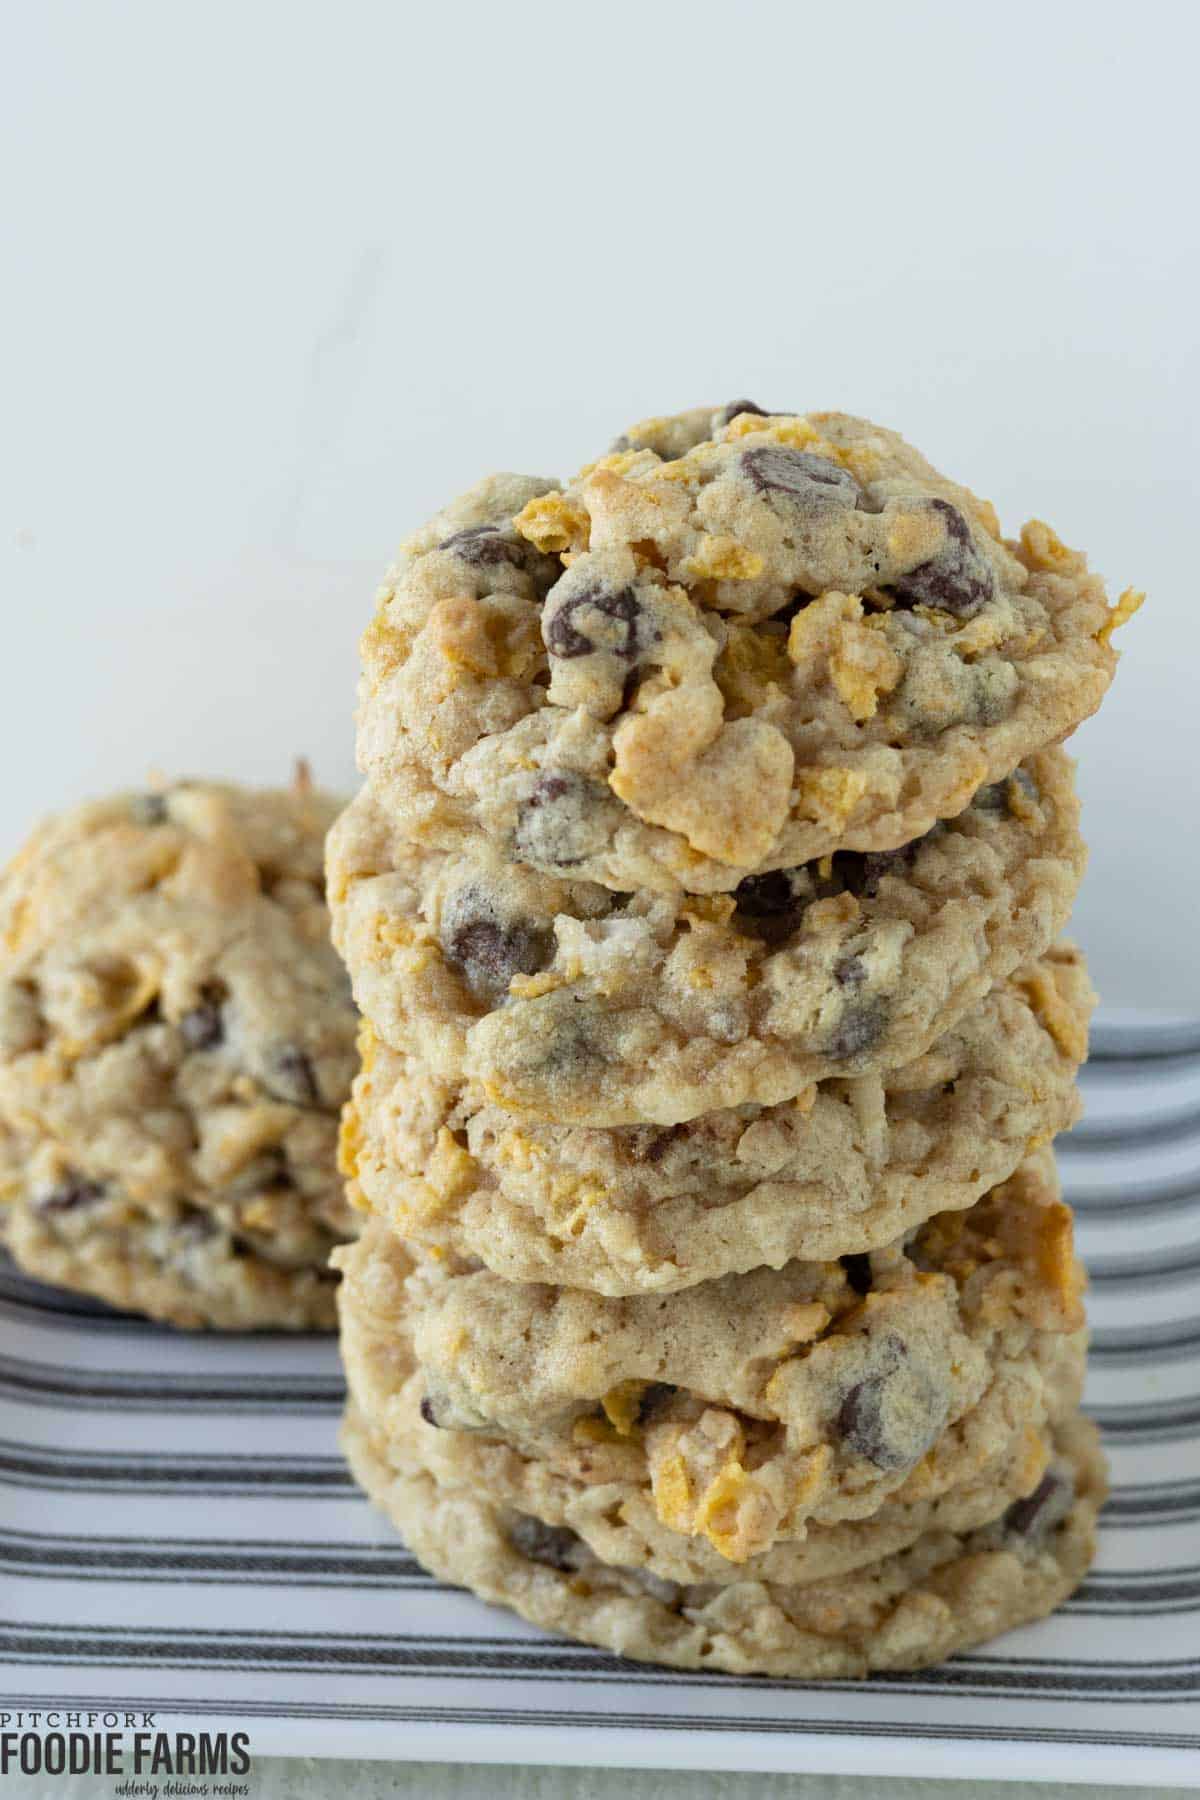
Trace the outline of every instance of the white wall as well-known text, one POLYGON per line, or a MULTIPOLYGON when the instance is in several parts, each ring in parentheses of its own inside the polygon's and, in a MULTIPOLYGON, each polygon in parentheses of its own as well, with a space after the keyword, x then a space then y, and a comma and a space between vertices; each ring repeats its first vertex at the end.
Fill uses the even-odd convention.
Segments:
POLYGON ((327 783, 350 786, 355 640, 393 541, 439 503, 493 466, 566 473, 630 418, 746 392, 774 406, 844 406, 898 426, 949 471, 995 499, 1007 523, 1045 515, 1119 587, 1146 585, 1151 604, 1124 636, 1128 656, 1102 716, 1078 735, 1094 863, 1077 921, 1109 1001, 1200 1011, 1197 946, 1200 602, 1194 591, 1197 443, 1197 8, 1186 4, 685 4, 285 4, 43 3, 5 12, 0 147, 15 223, 15 264, 4 273, 0 855, 40 811, 160 767, 270 779, 304 750, 327 783))

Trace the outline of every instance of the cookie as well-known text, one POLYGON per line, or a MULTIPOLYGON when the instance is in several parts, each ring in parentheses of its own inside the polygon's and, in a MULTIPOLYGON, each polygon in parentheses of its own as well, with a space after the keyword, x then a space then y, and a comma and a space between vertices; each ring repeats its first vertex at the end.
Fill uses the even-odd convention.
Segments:
POLYGON ((713 1109, 788 1101, 815 1081, 894 1068, 919 1057, 996 983, 1048 947, 1067 919, 1085 862, 1070 761, 1056 749, 1035 755, 1010 778, 980 791, 957 818, 935 826, 920 840, 887 855, 838 854, 825 862, 748 878, 730 895, 617 894, 595 883, 554 879, 504 861, 478 834, 454 851, 433 851, 406 840, 367 788, 330 833, 329 867, 335 937, 372 1026, 398 1050, 412 1046, 439 1077, 472 1077, 496 1103, 525 1116, 598 1125, 676 1124, 713 1109))
POLYGON ((323 885, 323 839, 336 802, 306 789, 259 793, 190 781, 162 791, 90 803, 42 827, 0 879, 0 1113, 18 1147, 18 1173, 0 1217, 0 1232, 28 1272, 183 1325, 332 1324, 328 1254, 355 1226, 336 1171, 337 1116, 356 1068, 357 1012, 331 942, 323 885))
POLYGON ((268 1255, 255 1252, 253 1233, 232 1231, 215 1212, 184 1206, 153 1210, 136 1206, 111 1182, 93 1199, 101 1184, 81 1182, 68 1197, 60 1190, 56 1199, 63 1209, 47 1208, 43 1194, 33 1198, 24 1180, 6 1186, 0 1174, 0 1242, 24 1271, 38 1280, 89 1295, 123 1311, 134 1311, 184 1329, 212 1328, 231 1331, 277 1329, 329 1331, 336 1327, 336 1276, 327 1266, 330 1252, 342 1238, 309 1225, 305 1233, 310 1259, 296 1264, 280 1260, 280 1245, 268 1241, 268 1255))
POLYGON ((408 1331, 425 1381, 424 1417, 442 1429, 483 1432, 570 1473, 580 1460, 649 1484, 659 1518, 674 1531, 702 1535, 730 1561, 740 1561, 818 1522, 867 1517, 897 1491, 905 1500, 930 1497, 967 1477, 963 1434, 952 1431, 1000 1383, 1023 1387, 1022 1424, 1041 1424, 1048 1404, 1035 1350, 1044 1339, 1080 1331, 1082 1274, 1073 1256, 1070 1212, 1058 1199, 1052 1159, 1040 1152, 1010 1180, 966 1212, 936 1215, 907 1240, 863 1256, 724 1277, 672 1295, 609 1299, 578 1291, 506 1282, 487 1271, 430 1260, 413 1268, 401 1241, 376 1223, 341 1261, 355 1285, 345 1304, 395 1316, 397 1335, 408 1331))
POLYGON ((611 1295, 672 1290, 755 1267, 859 1253, 887 1244, 937 1212, 965 1208, 1011 1175, 1027 1152, 1072 1126, 1081 1111, 1075 1082, 1093 996, 1080 952, 1063 943, 997 987, 918 1060, 888 1074, 827 1081, 778 1106, 718 1110, 675 1126, 584 1127, 526 1121, 489 1102, 479 1083, 441 1082, 416 1058, 391 1050, 363 1026, 364 1063, 344 1117, 342 1159, 352 1192, 406 1238, 481 1262, 510 1281, 556 1283, 611 1295))
POLYGON ((1106 1492, 1105 1468, 1094 1428, 1078 1416, 1058 1429, 1055 1459, 1033 1493, 1008 1505, 996 1520, 972 1531, 933 1528, 903 1551, 830 1580, 794 1585, 754 1578, 724 1584, 675 1585, 635 1568, 612 1567, 598 1560, 581 1538, 497 1503, 484 1490, 443 1486, 417 1464, 402 1473, 392 1467, 357 1413, 349 1412, 342 1440, 356 1479, 402 1533, 416 1557, 437 1576, 513 1609, 530 1622, 636 1660, 735 1673, 832 1679, 863 1677, 874 1670, 921 1668, 1049 1613, 1078 1586, 1095 1554, 1095 1519, 1106 1492))
POLYGON ((1101 580, 1041 522, 1005 543, 991 507, 940 475, 895 433, 843 414, 766 415, 713 415, 700 441, 694 414, 681 431, 657 421, 563 488, 510 476, 489 478, 412 536, 388 575, 363 644, 358 757, 388 812, 410 832, 448 848, 471 828, 491 837, 503 859, 616 888, 729 892, 746 876, 795 868, 836 851, 886 852, 919 837, 1040 748, 1059 742, 1097 708, 1116 668, 1110 633, 1141 600, 1129 592, 1110 610, 1101 580))
POLYGON ((341 1345, 351 1402, 374 1437, 381 1456, 402 1472, 416 1464, 430 1472, 442 1487, 466 1486, 554 1528, 565 1527, 583 1539, 601 1562, 638 1568, 668 1581, 725 1583, 746 1578, 793 1582, 829 1578, 905 1548, 929 1529, 969 1530, 996 1517, 1010 1502, 1036 1489, 1050 1459, 1050 1427, 1077 1409, 1082 1386, 1085 1348, 1079 1335, 1043 1336, 1035 1349, 1036 1378, 996 1381, 971 1414, 950 1430, 964 1476, 916 1498, 889 1498, 869 1517, 825 1525, 810 1522, 802 1539, 785 1539, 739 1563, 728 1560, 703 1535, 682 1535, 659 1519, 642 1461, 630 1447, 584 1445, 573 1452, 569 1471, 486 1434, 442 1429, 430 1423, 423 1373, 416 1366, 403 1312, 398 1313, 386 1282, 370 1278, 370 1264, 360 1265, 340 1291, 341 1345), (1032 1425, 1028 1415, 1044 1411, 1047 1423, 1032 1425))

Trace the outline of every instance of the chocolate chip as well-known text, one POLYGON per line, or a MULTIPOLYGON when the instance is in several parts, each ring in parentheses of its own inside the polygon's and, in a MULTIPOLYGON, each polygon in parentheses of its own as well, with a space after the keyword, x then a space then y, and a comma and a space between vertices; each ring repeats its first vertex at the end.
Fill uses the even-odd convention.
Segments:
POLYGON ((903 1466, 904 1459, 897 1456, 887 1439, 883 1416, 887 1377, 880 1375, 870 1377, 853 1386, 845 1396, 838 1414, 837 1428, 848 1449, 884 1470, 903 1466))
POLYGON ((946 520, 946 541, 940 553, 895 581, 890 590, 899 604, 906 606, 926 605, 964 619, 972 618, 994 595, 994 582, 991 569, 976 547, 967 522, 960 511, 944 499, 934 499, 928 504, 946 520))
POLYGON ((580 778, 555 774, 540 776, 526 804, 531 809, 562 798, 570 793, 580 778))
POLYGON ((63 1214, 94 1204, 104 1196, 105 1188, 103 1183, 72 1173, 50 1192, 38 1198, 35 1203, 38 1211, 43 1214, 63 1214))
POLYGON ((834 966, 834 976, 839 985, 856 987, 862 985, 867 980, 867 971, 861 958, 856 955, 848 955, 839 959, 834 966))
POLYGON ((888 875, 903 875, 913 866, 920 847, 940 829, 936 825, 931 832, 893 850, 878 852, 838 852, 834 854, 832 868, 837 890, 848 892, 859 898, 873 899, 877 896, 881 880, 888 875))
POLYGON ((161 793, 149 792, 132 797, 129 802, 129 810, 136 823, 145 826, 154 826, 166 822, 168 817, 168 808, 167 797, 161 793))
POLYGON ((539 1013, 538 1026, 539 1045, 526 1062, 526 1068, 552 1071, 568 1086, 595 1081, 608 1060, 602 1024, 595 1007, 581 1006, 570 989, 540 997, 535 1003, 539 1013))
POLYGON ((503 564, 519 569, 527 566, 528 549, 524 543, 492 523, 462 529, 441 542, 437 549, 451 551, 473 567, 491 567, 503 564))
POLYGON ((676 1385, 664 1382, 654 1382, 647 1385, 639 1399, 637 1415, 637 1425, 644 1426, 661 1413, 670 1401, 679 1391, 676 1385))
POLYGON ((859 496, 858 484, 850 473, 827 459, 783 445, 767 445, 748 450, 740 458, 741 469, 753 487, 762 495, 782 494, 793 504, 799 504, 804 511, 822 511, 835 508, 853 509, 859 496))
POLYGON ((871 1259, 868 1253, 849 1253, 840 1257, 840 1263, 850 1285, 859 1296, 864 1296, 871 1291, 872 1281, 871 1259))
POLYGON ((298 1106, 311 1106, 319 1103, 320 1095, 313 1064, 305 1051, 294 1043, 284 1043, 273 1047, 268 1053, 267 1086, 280 1097, 298 1106))
POLYGON ((640 1161, 656 1164, 664 1157, 671 1146, 687 1135, 687 1123, 679 1123, 655 1134, 644 1147, 639 1146, 635 1153, 640 1161))
POLYGON ((571 867, 603 848, 608 832, 607 815, 612 811, 612 798, 605 786, 573 773, 548 772, 539 776, 519 810, 513 841, 514 858, 536 866, 571 867))
POLYGON ((635 665, 630 669, 623 682, 620 704, 620 710, 627 711, 631 708, 641 686, 646 677, 647 669, 635 665))
POLYGON ((874 1047, 882 1037, 887 1023, 887 1012, 879 999, 863 999, 847 1004, 825 1047, 825 1055, 839 1062, 851 1062, 874 1047))
POLYGON ((553 1527, 530 1515, 517 1514, 507 1528, 508 1541, 515 1551, 529 1560, 564 1573, 575 1569, 580 1540, 576 1533, 565 1527, 553 1527))
POLYGON ((768 918, 775 917, 791 908, 794 898, 792 884, 787 871, 777 870, 763 874, 745 877, 734 890, 737 911, 747 918, 768 918))
POLYGON ((772 946, 779 944, 793 933, 805 903, 797 896, 790 873, 780 870, 745 878, 738 884, 734 895, 736 908, 734 922, 738 928, 772 946))
POLYGON ((1016 1535, 1031 1539, 1042 1537, 1067 1514, 1074 1499, 1073 1481, 1051 1468, 1031 1494, 1013 1503, 1005 1513, 1003 1522, 1006 1529, 1016 1535))
POLYGON ((435 1428, 439 1426, 431 1401, 427 1394, 422 1397, 419 1410, 421 1419, 428 1425, 435 1428))
POLYGON ((598 584, 566 597, 555 604, 553 590, 547 601, 543 619, 543 637, 548 651, 559 658, 570 659, 602 651, 631 662, 639 652, 638 627, 642 609, 631 587, 615 591, 598 584))
POLYGON ((1007 779, 979 789, 973 797, 972 806, 981 811, 990 814, 1008 813, 1017 816, 1014 806, 1014 787, 1030 804, 1037 804, 1041 799, 1040 791, 1032 776, 1024 768, 1017 768, 1007 779))
POLYGON ((440 941, 447 961, 459 970, 474 996, 494 1004, 507 994, 512 977, 518 973, 533 974, 544 966, 552 950, 552 932, 521 919, 505 918, 496 902, 479 887, 469 886, 452 892, 442 910, 440 941))
POLYGON ((885 1472, 913 1466, 936 1439, 944 1424, 947 1397, 924 1372, 911 1366, 904 1342, 891 1334, 877 1346, 878 1371, 864 1377, 846 1392, 837 1416, 837 1429, 847 1449, 885 1472))
POLYGON ((213 986, 202 989, 200 1002, 183 1014, 179 1022, 179 1030, 188 1048, 194 1051, 208 1050, 220 1044, 224 1038, 224 1022, 221 1010, 222 991, 213 986))
POLYGON ((739 399, 727 403, 717 414, 717 427, 727 426, 737 416, 745 414, 764 417, 772 416, 750 399, 739 399))

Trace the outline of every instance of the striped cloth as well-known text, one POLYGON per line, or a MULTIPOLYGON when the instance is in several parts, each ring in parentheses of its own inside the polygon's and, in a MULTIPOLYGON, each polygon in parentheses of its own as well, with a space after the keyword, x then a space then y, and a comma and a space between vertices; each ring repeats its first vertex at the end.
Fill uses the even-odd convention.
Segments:
POLYGON ((1200 1783, 1200 1027, 1107 1014, 1098 1023, 1085 1079, 1087 1118, 1061 1147, 1060 1164, 1092 1275, 1093 1354, 1087 1404, 1104 1429, 1115 1477, 1097 1569, 1058 1616, 928 1673, 877 1678, 864 1685, 689 1675, 648 1668, 553 1638, 428 1578, 350 1484, 335 1447, 343 1383, 329 1339, 191 1338, 130 1319, 0 1272, 0 1546, 5 1598, 0 1634, 5 1708, 152 1709, 162 1730, 248 1730, 254 1753, 666 1766, 1200 1783))

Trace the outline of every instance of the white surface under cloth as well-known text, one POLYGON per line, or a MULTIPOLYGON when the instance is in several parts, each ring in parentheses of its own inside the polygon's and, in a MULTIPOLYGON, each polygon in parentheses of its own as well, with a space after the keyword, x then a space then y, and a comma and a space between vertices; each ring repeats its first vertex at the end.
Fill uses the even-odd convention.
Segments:
POLYGON ((256 1758, 275 1755, 855 1773, 1200 1785, 1200 1025, 1165 1027, 1111 1014, 1098 1027, 1086 1079, 1088 1118, 1062 1149, 1061 1164, 1092 1271, 1093 1363, 1087 1401, 1105 1432, 1115 1480, 1096 1571, 1060 1614, 925 1674, 812 1684, 666 1672, 553 1638, 428 1578, 348 1481, 335 1438, 342 1386, 332 1341, 188 1338, 108 1313, 6 1274, 0 1287, 0 1554, 6 1597, 0 1643, 4 1704, 153 1708, 161 1729, 246 1729, 256 1758))

